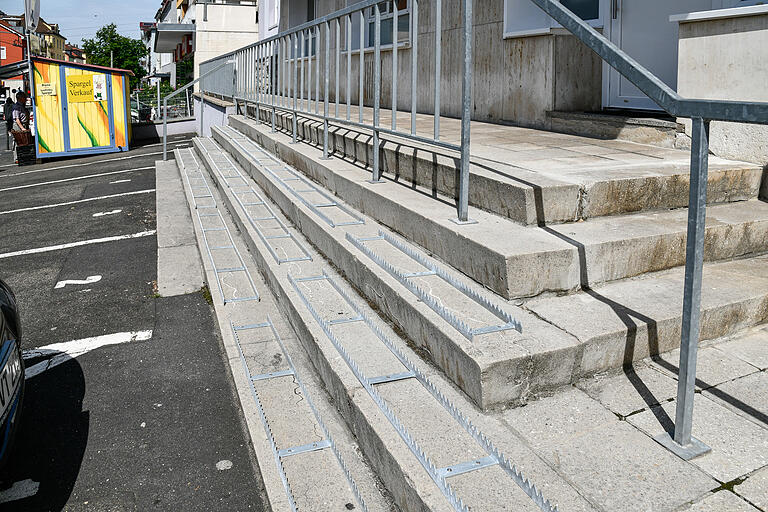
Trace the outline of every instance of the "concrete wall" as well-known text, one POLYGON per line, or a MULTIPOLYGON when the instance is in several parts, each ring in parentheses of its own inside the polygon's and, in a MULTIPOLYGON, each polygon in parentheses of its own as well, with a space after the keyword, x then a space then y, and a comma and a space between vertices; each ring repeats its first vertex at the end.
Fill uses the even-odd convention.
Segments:
MULTIPOLYGON (((476 4, 473 22, 474 36, 473 119, 492 121, 505 121, 527 126, 548 128, 549 120, 545 112, 553 110, 598 110, 601 103, 602 74, 600 59, 569 34, 559 33, 520 38, 503 39, 504 0, 478 0, 476 4)), ((462 30, 460 3, 443 2, 442 19, 441 114, 458 118, 461 113, 462 30)), ((425 113, 433 113, 435 40, 434 1, 420 0, 418 36, 418 111, 425 113)), ((409 110, 411 101, 411 51, 409 46, 398 49, 398 110, 409 110)), ((391 108, 392 52, 388 49, 382 49, 381 107, 391 108)), ((300 11, 306 11, 306 0, 282 0, 280 16, 280 31, 287 30, 300 11)), ((365 104, 371 107, 373 88, 373 51, 366 51, 364 66, 365 76, 365 104)), ((317 17, 347 6, 346 0, 315 0, 317 17)), ((359 58, 355 51, 352 63, 352 103, 358 102, 359 58)), ((340 100, 346 103, 346 54, 342 53, 340 70, 340 100)), ((331 99, 335 91, 335 52, 331 51, 331 99)), ((332 35, 331 47, 335 49, 337 43, 332 35)))
POLYGON ((199 113, 201 112, 199 95, 195 95, 193 100, 195 116, 195 126, 193 130, 198 136, 209 137, 212 135, 211 130, 211 126, 222 126, 226 125, 228 116, 235 114, 236 110, 234 104, 214 98, 209 98, 206 94, 205 106, 203 114, 203 129, 201 134, 199 113))
MULTIPOLYGON (((199 67, 200 63, 210 59, 256 42, 259 38, 257 18, 258 8, 254 5, 211 4, 207 5, 208 13, 208 21, 203 21, 203 15, 204 9, 202 5, 196 8, 196 23, 194 65, 194 78, 199 77, 199 67)), ((198 90, 197 85, 194 90, 198 90)))
MULTIPOLYGON (((697 20, 680 23, 679 35, 678 92, 685 97, 709 99, 738 100, 768 102, 768 8, 762 13, 746 16, 697 20)), ((711 151, 718 156, 754 162, 768 167, 768 126, 717 122, 712 122, 710 140, 711 151)), ((690 122, 686 121, 686 131, 690 135, 690 122)), ((748 10, 757 10, 754 8, 740 8, 748 10)))

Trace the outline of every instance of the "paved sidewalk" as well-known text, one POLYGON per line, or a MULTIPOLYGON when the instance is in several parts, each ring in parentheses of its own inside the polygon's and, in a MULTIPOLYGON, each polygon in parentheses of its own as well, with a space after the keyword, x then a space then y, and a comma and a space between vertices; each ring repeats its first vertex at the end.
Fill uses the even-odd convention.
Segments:
MULTIPOLYGON (((678 458, 651 439, 665 430, 671 431, 674 422, 679 351, 670 352, 654 360, 648 359, 622 371, 598 375, 536 402, 502 413, 503 420, 516 431, 597 510, 679 511, 768 511, 768 328, 764 327, 728 339, 702 344, 699 352, 693 434, 712 448, 711 452, 687 462, 678 458)), ((562 510, 572 510, 569 505, 552 496, 562 510)))

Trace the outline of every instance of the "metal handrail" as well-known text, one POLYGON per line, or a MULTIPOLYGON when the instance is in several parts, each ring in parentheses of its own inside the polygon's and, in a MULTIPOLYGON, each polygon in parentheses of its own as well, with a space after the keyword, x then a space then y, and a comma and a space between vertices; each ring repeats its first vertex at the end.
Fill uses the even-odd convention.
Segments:
POLYGON ((690 180, 687 231, 683 309, 675 425, 672 433, 664 432, 653 439, 686 461, 711 450, 708 446, 692 436, 692 430, 698 344, 700 335, 700 312, 704 249, 709 145, 709 126, 711 120, 768 124, 768 103, 695 99, 683 98, 642 65, 556 0, 530 0, 592 50, 669 114, 692 119, 690 180))
MULTIPOLYGON (((234 64, 234 60, 230 59, 211 69, 201 74, 198 78, 179 88, 163 98, 163 161, 167 160, 167 105, 168 99, 173 97, 188 89, 206 77, 227 65, 234 64)), ((202 89, 201 91, 201 103, 200 114, 201 136, 203 135, 203 124, 204 96, 202 89)))

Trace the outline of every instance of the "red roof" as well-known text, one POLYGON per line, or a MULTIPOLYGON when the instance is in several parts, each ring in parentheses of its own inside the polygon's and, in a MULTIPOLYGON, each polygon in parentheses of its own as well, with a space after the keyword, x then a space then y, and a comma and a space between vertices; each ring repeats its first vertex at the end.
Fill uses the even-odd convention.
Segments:
POLYGON ((74 62, 47 58, 35 56, 33 56, 33 61, 37 61, 48 62, 54 63, 61 64, 72 67, 79 67, 88 69, 92 69, 124 74, 128 74, 134 77, 134 73, 130 70, 100 66, 91 64, 74 63, 74 62))

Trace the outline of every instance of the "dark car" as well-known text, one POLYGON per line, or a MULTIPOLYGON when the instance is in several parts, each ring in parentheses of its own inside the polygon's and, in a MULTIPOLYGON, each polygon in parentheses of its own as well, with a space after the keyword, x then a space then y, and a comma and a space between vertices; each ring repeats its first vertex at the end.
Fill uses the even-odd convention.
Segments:
POLYGON ((25 384, 24 371, 21 348, 21 328, 16 299, 9 287, 0 279, 0 468, 7 458, 14 434, 19 422, 22 398, 25 384))

